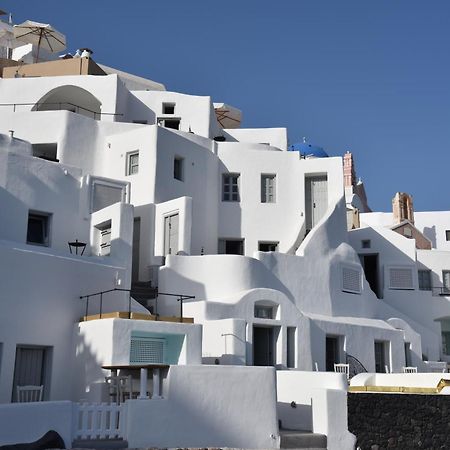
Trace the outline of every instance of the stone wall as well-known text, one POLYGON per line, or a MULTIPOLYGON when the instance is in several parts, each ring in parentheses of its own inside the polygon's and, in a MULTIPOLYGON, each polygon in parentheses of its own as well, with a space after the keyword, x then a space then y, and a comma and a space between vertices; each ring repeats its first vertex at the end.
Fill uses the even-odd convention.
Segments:
POLYGON ((442 395, 384 394, 378 394, 348 393, 348 427, 350 432, 357 436, 357 445, 363 450, 378 450, 394 448, 403 449, 450 449, 450 396, 442 395))

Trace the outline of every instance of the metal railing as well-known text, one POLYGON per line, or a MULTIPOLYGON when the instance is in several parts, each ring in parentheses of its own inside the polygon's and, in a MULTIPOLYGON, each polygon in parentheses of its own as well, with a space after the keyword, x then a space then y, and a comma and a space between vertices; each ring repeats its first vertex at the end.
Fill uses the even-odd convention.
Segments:
MULTIPOLYGON (((132 289, 113 288, 108 290, 98 292, 78 297, 82 300, 86 299, 85 317, 89 316, 89 300, 93 297, 99 296, 99 314, 101 320, 103 311, 103 298, 104 294, 106 294, 117 291, 120 292, 128 292, 128 318, 131 319, 131 295, 132 289)), ((181 294, 167 293, 158 292, 156 288, 155 304, 155 308, 152 315, 155 315, 155 320, 158 320, 159 315, 158 312, 158 296, 163 296, 176 297, 180 304, 180 322, 184 321, 183 320, 183 301, 195 299, 195 296, 181 294)))
POLYGON ((435 296, 450 296, 450 288, 448 287, 443 286, 441 287, 431 287, 430 290, 432 291, 432 295, 435 296))
POLYGON ((110 113, 100 112, 94 111, 84 107, 68 102, 44 102, 40 103, 38 102, 36 103, 0 103, 0 107, 4 107, 8 106, 13 108, 13 112, 17 112, 17 107, 24 106, 31 106, 34 108, 30 111, 44 111, 67 110, 76 113, 80 114, 80 110, 81 110, 93 115, 94 120, 97 120, 97 117, 100 118, 105 115, 108 116, 123 116, 123 113, 110 113), (55 106, 58 108, 46 109, 41 109, 45 106, 55 106))

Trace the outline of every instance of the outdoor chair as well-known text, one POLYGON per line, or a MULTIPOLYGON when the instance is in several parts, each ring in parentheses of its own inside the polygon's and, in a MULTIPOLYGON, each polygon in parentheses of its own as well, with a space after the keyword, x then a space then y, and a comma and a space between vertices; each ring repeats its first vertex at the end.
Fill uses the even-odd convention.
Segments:
POLYGON ((27 386, 17 386, 17 402, 38 402, 42 401, 43 395, 43 386, 25 385, 27 386))
POLYGON ((342 373, 346 374, 347 380, 349 380, 349 364, 339 363, 335 363, 334 366, 334 371, 337 373, 342 373))

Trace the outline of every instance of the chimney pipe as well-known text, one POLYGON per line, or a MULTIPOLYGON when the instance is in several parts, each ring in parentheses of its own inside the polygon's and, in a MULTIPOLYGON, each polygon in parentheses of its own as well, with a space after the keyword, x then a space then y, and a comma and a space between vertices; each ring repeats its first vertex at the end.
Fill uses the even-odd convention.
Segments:
POLYGON ((9 135, 12 140, 14 137, 14 130, 9 130, 9 135))

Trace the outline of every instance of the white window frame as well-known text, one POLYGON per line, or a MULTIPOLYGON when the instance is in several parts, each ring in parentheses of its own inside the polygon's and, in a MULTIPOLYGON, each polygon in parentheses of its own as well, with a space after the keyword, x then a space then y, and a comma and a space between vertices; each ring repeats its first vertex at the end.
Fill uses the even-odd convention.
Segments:
POLYGON ((361 294, 362 292, 362 279, 363 273, 362 268, 360 265, 354 264, 341 264, 340 267, 341 267, 340 271, 341 287, 342 292, 350 293, 355 294, 361 294), (351 270, 357 272, 358 272, 359 287, 357 290, 351 289, 347 288, 349 287, 344 286, 344 270, 351 270))
POLYGON ((240 173, 222 173, 222 201, 227 202, 240 202, 240 173), (234 194, 233 190, 234 185, 238 188, 234 194), (225 186, 229 186, 227 193, 225 190, 225 186), (237 177, 236 184, 232 179, 237 177), (235 193, 236 197, 237 198, 233 198, 235 193))
POLYGON ((276 178, 277 178, 276 174, 270 174, 262 173, 261 176, 261 203, 276 203, 276 178))
POLYGON ((135 150, 137 151, 128 152, 126 155, 127 160, 126 163, 126 175, 129 176, 134 175, 139 173, 139 150, 135 150), (132 158, 134 157, 137 156, 137 163, 132 163, 132 158), (133 172, 133 170, 135 167, 137 171, 133 172))
POLYGON ((121 198, 121 202, 125 203, 129 203, 129 192, 130 182, 123 182, 106 178, 100 177, 95 177, 89 176, 89 182, 88 180, 89 190, 89 212, 92 213, 94 212, 93 206, 94 200, 94 185, 99 184, 105 186, 117 188, 121 188, 122 192, 121 198))
POLYGON ((386 267, 385 279, 387 279, 388 283, 388 288, 391 290, 415 290, 416 286, 415 288, 414 273, 415 267, 411 265, 390 265, 386 267), (412 284, 410 287, 406 286, 396 287, 398 286, 392 286, 391 281, 391 270, 396 270, 394 269, 401 270, 409 270, 411 273, 412 284))

